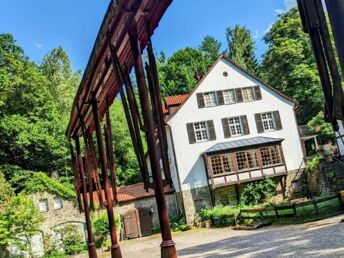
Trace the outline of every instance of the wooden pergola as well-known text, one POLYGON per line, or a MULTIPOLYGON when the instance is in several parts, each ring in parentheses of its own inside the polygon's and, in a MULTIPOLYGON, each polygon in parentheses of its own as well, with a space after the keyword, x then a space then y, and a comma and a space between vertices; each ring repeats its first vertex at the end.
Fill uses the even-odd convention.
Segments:
POLYGON ((154 189, 155 193, 162 236, 161 251, 161 257, 176 257, 175 243, 172 239, 164 190, 165 185, 172 184, 167 153, 167 144, 157 70, 151 39, 153 33, 159 22, 172 0, 117 0, 110 3, 100 29, 79 88, 74 101, 66 134, 70 142, 76 191, 78 198, 79 209, 85 213, 89 256, 93 258, 97 256, 91 225, 90 212, 95 207, 92 193, 97 190, 100 206, 106 208, 109 222, 109 231, 111 238, 111 257, 122 257, 116 234, 114 219, 113 205, 117 202, 116 191, 116 176, 112 140, 112 133, 109 109, 115 98, 119 98, 122 102, 135 152, 137 157, 145 187, 154 189), (148 153, 153 181, 150 181, 143 144, 141 138, 142 131, 147 139, 148 153), (134 67, 140 103, 137 103, 130 74, 134 67), (144 65, 142 54, 145 48, 147 52, 148 60, 144 65), (162 176, 160 165, 161 159, 164 171, 162 176), (76 154, 71 139, 75 142, 76 154), (94 132, 96 136, 96 144, 93 139, 94 132), (80 143, 80 137, 83 141, 83 149, 80 143), (104 127, 102 132, 102 119, 104 127))

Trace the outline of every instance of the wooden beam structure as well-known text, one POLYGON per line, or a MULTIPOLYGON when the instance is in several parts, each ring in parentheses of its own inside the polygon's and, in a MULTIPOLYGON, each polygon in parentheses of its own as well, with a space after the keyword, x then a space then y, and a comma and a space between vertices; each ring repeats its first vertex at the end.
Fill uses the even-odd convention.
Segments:
POLYGON ((117 95, 122 102, 132 141, 146 189, 151 188, 155 189, 155 194, 162 236, 161 251, 161 258, 172 258, 177 257, 174 243, 169 225, 169 218, 165 195, 164 186, 172 183, 168 159, 165 123, 162 112, 162 107, 157 70, 152 46, 151 37, 159 22, 172 0, 112 0, 109 6, 99 32, 91 55, 73 104, 70 119, 66 133, 68 139, 74 139, 79 159, 75 158, 71 148, 75 178, 75 185, 79 200, 80 211, 85 210, 89 243, 89 254, 92 258, 97 257, 95 250, 89 213, 90 209, 94 209, 93 188, 97 191, 101 208, 105 206, 108 217, 111 242, 111 257, 118 258, 122 257, 116 233, 113 205, 117 203, 116 180, 114 157, 113 135, 117 132, 112 130, 109 109, 117 95), (134 67, 140 103, 137 102, 130 74, 134 67), (149 64, 144 68, 142 57, 143 51, 147 48, 149 64), (147 140, 147 151, 149 159, 147 161, 142 138, 143 133, 147 140), (80 136, 84 139, 85 156, 81 155, 80 136), (97 140, 97 151, 93 140, 94 132, 97 140), (104 129, 102 133, 102 121, 105 116, 104 129), (151 171, 148 171, 147 162, 150 162, 151 171), (101 177, 97 174, 100 167, 101 177), (162 160, 163 169, 159 166, 162 160), (78 170, 74 169, 78 162, 78 170), (149 87, 145 84, 148 79, 149 87))

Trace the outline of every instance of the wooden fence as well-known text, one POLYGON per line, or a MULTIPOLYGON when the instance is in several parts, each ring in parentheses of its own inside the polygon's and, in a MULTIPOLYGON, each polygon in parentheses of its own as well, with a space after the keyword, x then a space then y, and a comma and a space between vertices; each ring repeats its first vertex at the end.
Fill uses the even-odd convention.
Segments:
POLYGON ((290 205, 275 206, 269 207, 259 208, 245 209, 241 209, 239 214, 239 218, 244 219, 260 219, 264 220, 269 219, 290 218, 294 218, 301 217, 314 214, 317 215, 325 211, 329 211, 329 209, 335 209, 342 210, 343 206, 341 201, 341 197, 337 195, 333 195, 327 197, 315 198, 305 202, 297 203, 290 205))

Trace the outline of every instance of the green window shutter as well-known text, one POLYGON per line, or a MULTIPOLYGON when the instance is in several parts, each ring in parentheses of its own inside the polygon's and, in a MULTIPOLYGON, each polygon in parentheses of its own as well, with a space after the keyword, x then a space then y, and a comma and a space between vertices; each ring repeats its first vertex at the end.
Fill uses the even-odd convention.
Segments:
POLYGON ((243 133, 244 135, 248 135, 250 134, 248 122, 247 117, 246 115, 240 117, 243 128, 243 133))
POLYGON ((216 136, 215 129, 214 125, 213 120, 211 120, 207 121, 207 122, 209 134, 209 140, 216 140, 216 136))
POLYGON ((196 95, 199 109, 200 108, 204 108, 205 106, 204 98, 203 93, 197 93, 196 95))
POLYGON ((282 125, 280 116, 279 111, 274 111, 273 113, 276 129, 277 130, 282 130, 282 125))
POLYGON ((188 123, 186 124, 187 130, 189 141, 189 143, 192 144, 196 142, 196 140, 195 136, 193 123, 188 123))
POLYGON ((217 105, 224 105, 224 100, 223 91, 219 91, 215 92, 217 93, 217 105))
POLYGON ((231 136, 229 125, 229 123, 228 118, 223 118, 222 120, 222 124, 224 133, 224 137, 226 138, 230 138, 231 136))
POLYGON ((263 133, 264 131, 264 129, 262 121, 261 115, 262 114, 258 113, 254 115, 256 116, 255 117, 256 125, 258 133, 263 133))
POLYGON ((236 98, 236 102, 238 103, 243 102, 243 99, 242 92, 241 88, 237 88, 236 90, 235 88, 236 98))
POLYGON ((261 90, 259 86, 256 86, 254 87, 255 97, 256 100, 261 100, 262 98, 261 90))

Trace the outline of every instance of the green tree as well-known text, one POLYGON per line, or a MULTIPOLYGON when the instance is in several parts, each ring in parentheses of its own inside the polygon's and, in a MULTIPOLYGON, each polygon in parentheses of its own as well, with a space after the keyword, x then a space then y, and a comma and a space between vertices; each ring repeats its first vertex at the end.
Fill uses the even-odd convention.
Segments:
POLYGON ((294 8, 289 11, 281 15, 273 25, 269 32, 265 35, 264 40, 268 45, 268 49, 263 58, 262 75, 264 80, 279 90, 297 101, 300 105, 300 111, 298 115, 300 123, 305 123, 318 114, 323 107, 322 93, 318 74, 309 36, 304 33, 297 8, 294 8))
POLYGON ((43 75, 45 75, 48 80, 48 87, 54 99, 56 100, 59 111, 65 121, 63 122, 67 125, 71 108, 77 88, 80 82, 80 71, 76 72, 72 71, 69 57, 65 51, 62 47, 58 47, 49 52, 43 59, 42 63, 40 66, 43 75))
POLYGON ((213 62, 209 55, 204 54, 201 50, 188 47, 177 51, 170 57, 166 58, 163 54, 163 58, 159 58, 159 64, 160 82, 162 90, 162 93, 164 96, 180 94, 189 93, 197 83, 197 76, 201 76, 205 74, 210 66, 213 62))
POLYGON ((199 47, 199 48, 204 54, 209 56, 209 59, 213 62, 220 56, 221 42, 215 39, 214 37, 208 35, 204 37, 199 47))
POLYGON ((321 111, 307 123, 307 126, 313 134, 317 134, 317 138, 320 144, 324 144, 335 141, 335 134, 332 127, 331 123, 325 122, 324 117, 324 113, 325 112, 321 111))
POLYGON ((244 26, 237 25, 233 27, 228 27, 226 30, 226 38, 228 45, 228 50, 226 54, 232 61, 241 66, 241 67, 254 74, 259 74, 259 66, 257 61, 255 57, 255 43, 253 38, 249 30, 244 26))
POLYGON ((14 245, 20 250, 27 252, 31 256, 29 257, 34 257, 32 250, 32 237, 38 233, 38 229, 43 220, 42 214, 39 214, 32 201, 26 198, 25 194, 20 194, 20 195, 12 197, 10 201, 6 210, 0 213, 0 246, 14 245))

